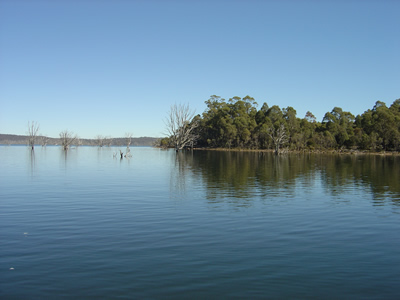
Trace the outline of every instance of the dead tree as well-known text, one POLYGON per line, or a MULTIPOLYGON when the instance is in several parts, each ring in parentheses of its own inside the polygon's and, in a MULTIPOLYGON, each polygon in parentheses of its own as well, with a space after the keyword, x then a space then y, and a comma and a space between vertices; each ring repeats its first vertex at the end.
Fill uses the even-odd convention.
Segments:
POLYGON ((283 124, 280 124, 278 128, 273 127, 269 128, 268 133, 268 134, 272 140, 274 147, 275 151, 274 151, 277 156, 280 152, 280 148, 283 144, 287 143, 288 140, 285 127, 283 124))
POLYGON ((125 134, 127 146, 128 147, 130 146, 132 141, 133 133, 129 132, 125 133, 125 134))
POLYGON ((96 145, 99 147, 103 147, 105 143, 105 139, 106 139, 105 137, 101 135, 97 135, 95 138, 96 145))
POLYGON ((41 143, 42 147, 46 147, 49 140, 49 138, 45 136, 42 136, 41 139, 41 143))
POLYGON ((72 145, 77 138, 77 136, 67 130, 63 130, 65 131, 60 132, 59 137, 60 135, 61 144, 64 150, 68 150, 70 146, 71 145, 72 145))
POLYGON ((82 146, 83 142, 82 141, 78 135, 76 135, 75 138, 75 142, 76 146, 82 146))
POLYGON ((28 122, 28 145, 32 148, 30 149, 34 150, 34 146, 36 142, 38 135, 39 128, 39 124, 37 122, 31 121, 33 122, 28 122))
POLYGON ((169 137, 174 147, 177 152, 181 150, 186 146, 194 144, 198 137, 195 133, 195 130, 199 125, 197 120, 193 120, 195 114, 194 111, 190 110, 189 105, 175 104, 171 106, 168 116, 165 121, 166 129, 166 133, 169 137))
POLYGON ((105 139, 105 143, 108 147, 112 147, 111 146, 113 142, 113 138, 111 136, 107 136, 105 139))

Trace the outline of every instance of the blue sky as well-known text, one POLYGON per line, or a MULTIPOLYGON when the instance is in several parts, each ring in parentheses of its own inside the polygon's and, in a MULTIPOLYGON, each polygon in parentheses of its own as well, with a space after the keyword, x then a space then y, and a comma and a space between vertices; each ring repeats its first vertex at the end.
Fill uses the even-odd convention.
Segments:
POLYGON ((321 121, 325 113, 337 106, 356 115, 372 107, 378 99, 389 105, 400 96, 400 1, 353 1, 257 1, 253 0, 173 1, 84 0, 80 1, 0 0, 0 133, 26 134, 28 121, 37 121, 40 125, 40 133, 57 138, 60 131, 67 129, 84 138, 92 138, 99 134, 115 137, 124 136, 126 132, 132 132, 134 136, 163 136, 165 126, 163 122, 171 105, 175 103, 187 103, 200 115, 206 108, 204 101, 214 94, 224 98, 253 96, 261 108, 263 102, 282 107, 293 106, 301 119, 309 109, 321 121))

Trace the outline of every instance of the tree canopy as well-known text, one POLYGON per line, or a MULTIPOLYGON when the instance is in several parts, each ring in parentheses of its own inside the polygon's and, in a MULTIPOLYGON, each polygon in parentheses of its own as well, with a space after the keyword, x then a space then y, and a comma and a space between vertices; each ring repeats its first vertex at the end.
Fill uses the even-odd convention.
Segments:
POLYGON ((352 149, 378 151, 400 151, 400 99, 395 100, 389 108, 384 102, 377 101, 373 108, 366 111, 362 114, 355 116, 339 107, 335 107, 325 114, 322 121, 318 122, 312 112, 308 110, 304 118, 299 118, 295 109, 291 107, 281 108, 277 105, 270 106, 264 102, 258 110, 258 104, 254 98, 249 96, 241 97, 236 96, 226 100, 219 96, 213 95, 205 102, 206 108, 202 115, 192 116, 191 122, 196 122, 195 133, 197 137, 197 147, 223 148, 262 149, 272 149, 276 151, 281 147, 291 150, 352 149), (279 144, 277 149, 277 140, 279 144))

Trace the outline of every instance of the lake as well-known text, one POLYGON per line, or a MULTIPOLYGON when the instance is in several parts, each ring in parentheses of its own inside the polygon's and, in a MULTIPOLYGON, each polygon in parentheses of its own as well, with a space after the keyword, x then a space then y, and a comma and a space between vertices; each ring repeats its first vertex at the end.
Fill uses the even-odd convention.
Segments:
POLYGON ((36 148, 33 153, 26 146, 0 146, 0 299, 260 299, 395 299, 400 297, 400 157, 393 156, 290 154, 277 157, 271 153, 198 151, 178 153, 171 150, 141 147, 131 147, 132 157, 121 159, 113 154, 125 148, 78 147, 65 152, 59 147, 36 148))

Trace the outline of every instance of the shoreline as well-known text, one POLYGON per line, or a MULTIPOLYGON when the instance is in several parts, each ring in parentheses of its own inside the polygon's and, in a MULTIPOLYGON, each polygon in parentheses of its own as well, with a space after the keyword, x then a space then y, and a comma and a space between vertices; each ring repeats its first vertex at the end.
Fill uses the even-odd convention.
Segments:
MULTIPOLYGON (((380 152, 364 150, 351 150, 347 149, 339 150, 291 150, 283 149, 279 155, 292 154, 327 154, 350 155, 363 155, 386 156, 400 156, 400 152, 396 151, 382 151, 380 152)), ((236 152, 251 152, 270 153, 274 153, 274 149, 254 149, 232 148, 196 148, 196 147, 192 150, 201 151, 222 151, 229 152, 227 151, 236 152)))

